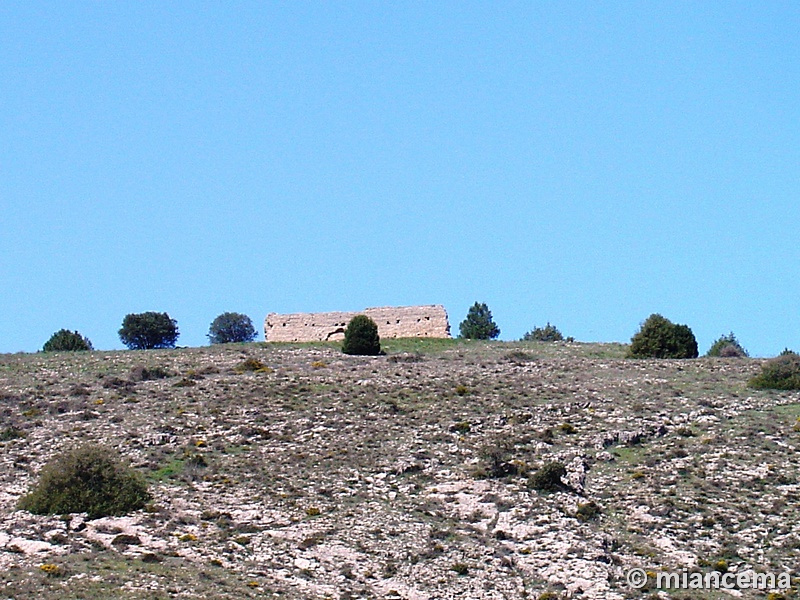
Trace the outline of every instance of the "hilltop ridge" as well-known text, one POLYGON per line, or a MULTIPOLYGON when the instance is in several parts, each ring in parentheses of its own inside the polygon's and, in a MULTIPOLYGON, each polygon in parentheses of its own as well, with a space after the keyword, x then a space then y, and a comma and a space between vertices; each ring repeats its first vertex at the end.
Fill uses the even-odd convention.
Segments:
MULTIPOLYGON (((337 344, 239 344, 172 350, 0 355, 0 568, 9 598, 391 598, 395 599, 486 598, 641 598, 624 580, 625 569, 748 569, 781 571, 794 568, 800 555, 798 462, 800 393, 751 391, 745 384, 763 362, 757 359, 625 360, 623 344, 386 340, 386 357, 343 356, 337 344), (89 440, 113 447, 147 476, 154 499, 147 509, 124 517, 87 521, 83 516, 34 516, 14 508, 44 463, 58 451, 89 440), (551 490, 536 489, 534 475, 547 463, 563 464, 566 476, 551 490)), ((743 598, 764 597, 745 589, 743 598)))

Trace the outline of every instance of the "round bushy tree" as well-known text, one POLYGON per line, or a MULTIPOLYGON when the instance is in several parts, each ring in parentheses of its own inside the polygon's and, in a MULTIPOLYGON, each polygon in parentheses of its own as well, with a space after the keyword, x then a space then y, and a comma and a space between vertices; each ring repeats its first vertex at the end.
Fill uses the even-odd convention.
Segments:
POLYGON ((43 467, 37 484, 28 495, 22 497, 18 504, 19 508, 37 514, 62 514, 87 512, 90 519, 106 516, 119 516, 143 508, 150 498, 145 480, 138 473, 123 464, 114 450, 103 446, 85 445, 54 458, 43 467))
POLYGON ((174 348, 179 334, 176 320, 170 318, 168 313, 146 312, 137 314, 128 314, 124 319, 119 334, 121 341, 130 349, 143 349, 174 348))
POLYGON ((252 342, 257 335, 250 318, 243 314, 232 312, 225 312, 216 317, 210 326, 207 336, 211 344, 233 343, 240 342, 252 342))
POLYGON ((377 355, 381 354, 380 340, 376 323, 366 315, 356 315, 350 321, 345 329, 342 350, 345 354, 356 355, 377 355))
POLYGON ((696 338, 688 326, 673 323, 659 314, 652 314, 641 326, 639 331, 632 337, 630 347, 628 351, 628 356, 634 358, 675 358, 679 359, 698 358, 698 348, 696 338))
POLYGON ((84 337, 77 331, 71 331, 62 329, 53 334, 43 347, 43 352, 72 351, 89 351, 93 350, 92 345, 88 338, 84 337))
POLYGON ((493 320, 491 312, 486 304, 476 302, 469 310, 465 320, 460 323, 459 329, 461 338, 484 340, 494 339, 499 336, 500 330, 493 320))
POLYGON ((740 357, 747 357, 748 353, 736 338, 733 332, 722 336, 714 342, 706 354, 707 357, 721 357, 725 358, 740 357))
POLYGON ((564 337, 558 328, 548 322, 544 328, 536 327, 531 331, 527 333, 523 336, 522 341, 533 341, 548 342, 563 341, 564 337))

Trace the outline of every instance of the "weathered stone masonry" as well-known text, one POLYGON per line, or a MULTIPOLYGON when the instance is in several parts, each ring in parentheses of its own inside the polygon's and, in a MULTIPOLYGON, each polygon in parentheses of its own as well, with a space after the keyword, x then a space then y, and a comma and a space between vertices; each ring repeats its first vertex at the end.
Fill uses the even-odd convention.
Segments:
POLYGON ((338 312, 281 314, 271 313, 266 316, 264 327, 266 341, 296 342, 315 341, 342 340, 346 326, 352 318, 358 314, 364 314, 376 321, 380 338, 421 337, 450 338, 450 330, 447 313, 442 305, 427 305, 423 306, 369 308, 360 312, 338 312))

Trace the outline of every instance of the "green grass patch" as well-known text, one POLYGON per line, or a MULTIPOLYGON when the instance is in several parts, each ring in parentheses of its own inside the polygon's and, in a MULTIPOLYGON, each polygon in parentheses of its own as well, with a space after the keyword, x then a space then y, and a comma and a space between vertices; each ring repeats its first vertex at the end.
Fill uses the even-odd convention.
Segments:
POLYGON ((782 416, 786 416, 794 418, 800 418, 800 403, 793 403, 791 404, 781 405, 773 408, 773 412, 777 414, 782 416))
POLYGON ((186 463, 186 459, 174 459, 164 466, 154 471, 151 471, 148 477, 151 481, 162 482, 177 478, 183 473, 186 463))
POLYGON ((631 447, 617 447, 610 451, 617 459, 618 462, 625 463, 632 465, 638 465, 642 463, 644 459, 645 452, 644 448, 637 446, 633 446, 631 447))
POLYGON ((467 345, 470 340, 462 340, 455 338, 390 338, 381 340, 381 344, 382 350, 388 354, 400 353, 404 352, 409 353, 434 354, 448 350, 461 345, 467 345))

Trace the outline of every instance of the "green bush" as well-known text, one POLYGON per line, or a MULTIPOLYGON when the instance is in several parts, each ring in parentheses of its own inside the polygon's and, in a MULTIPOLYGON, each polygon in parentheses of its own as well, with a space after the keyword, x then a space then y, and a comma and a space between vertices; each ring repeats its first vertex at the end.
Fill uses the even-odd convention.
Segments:
POLYGON ((723 335, 714 342, 706 354, 707 357, 716 357, 729 358, 736 357, 740 358, 749 356, 747 352, 737 339, 733 332, 727 335, 723 335))
POLYGON ((21 429, 13 425, 0 430, 0 442, 6 442, 25 437, 26 433, 21 429))
POLYGON ((272 370, 260 360, 252 357, 249 357, 239 364, 235 369, 236 372, 242 374, 246 372, 267 373, 272 372, 272 370))
POLYGON ((460 323, 459 329, 461 338, 483 340, 495 339, 499 336, 500 330, 493 320, 491 312, 486 304, 477 302, 469 309, 465 320, 460 323))
POLYGON ((345 354, 354 355, 380 355, 381 351, 380 340, 376 323, 366 315, 357 315, 350 320, 345 330, 342 350, 345 354))
POLYGON ((87 513, 90 519, 106 516, 120 516, 144 507, 150 498, 145 481, 137 472, 123 465, 115 451, 106 447, 94 445, 85 445, 55 457, 43 467, 37 484, 29 494, 20 498, 18 508, 37 514, 52 514, 87 513))
POLYGON ((529 481, 530 486, 535 489, 541 491, 554 491, 564 487, 562 479, 567 473, 565 465, 562 462, 547 462, 538 470, 530 476, 529 481))
POLYGON ((561 332, 553 325, 548 322, 544 328, 537 327, 523 336, 522 341, 530 341, 549 342, 562 341, 565 339, 561 332))
POLYGON ((698 348, 696 339, 689 326, 676 324, 658 314, 652 314, 641 326, 639 331, 632 337, 630 347, 627 355, 632 358, 674 358, 678 359, 697 358, 698 354, 698 348))
POLYGON ((129 349, 145 349, 174 348, 179 334, 176 320, 170 318, 168 313, 146 312, 137 314, 129 314, 124 318, 122 326, 118 333, 121 340, 129 349))
POLYGON ((225 312, 216 317, 209 327, 209 332, 207 335, 211 344, 251 342, 256 338, 256 332, 250 318, 243 314, 232 312, 225 312))
POLYGON ((130 370, 129 380, 133 382, 137 382, 162 379, 172 377, 173 375, 169 370, 162 366, 147 367, 142 365, 134 365, 130 370))
POLYGON ((62 329, 53 334, 43 347, 43 352, 78 351, 89 351, 93 350, 92 345, 88 338, 84 337, 77 331, 71 331, 62 329))
POLYGON ((760 374, 752 378, 749 382, 749 386, 759 389, 796 390, 800 389, 800 355, 793 352, 788 352, 780 355, 765 362, 762 366, 762 370, 760 374))

